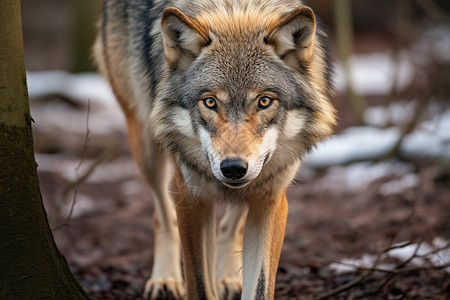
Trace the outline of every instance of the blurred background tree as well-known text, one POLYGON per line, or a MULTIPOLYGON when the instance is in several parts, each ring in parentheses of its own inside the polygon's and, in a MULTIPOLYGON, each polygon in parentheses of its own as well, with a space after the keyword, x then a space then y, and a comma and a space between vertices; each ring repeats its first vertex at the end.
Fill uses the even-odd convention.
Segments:
POLYGON ((27 70, 34 71, 40 70, 59 69, 74 72, 95 71, 92 61, 91 48, 95 38, 97 21, 102 4, 102 0, 42 0, 38 1, 28 0, 22 0, 23 31, 24 35, 25 58, 27 70))

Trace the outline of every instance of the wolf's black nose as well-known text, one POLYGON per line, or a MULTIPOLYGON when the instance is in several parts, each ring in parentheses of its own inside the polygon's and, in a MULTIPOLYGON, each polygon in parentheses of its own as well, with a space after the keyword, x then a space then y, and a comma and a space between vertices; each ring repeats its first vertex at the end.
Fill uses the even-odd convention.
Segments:
POLYGON ((220 167, 222 174, 228 179, 236 180, 240 179, 244 177, 246 173, 248 165, 247 162, 242 159, 238 158, 226 158, 221 162, 220 167))

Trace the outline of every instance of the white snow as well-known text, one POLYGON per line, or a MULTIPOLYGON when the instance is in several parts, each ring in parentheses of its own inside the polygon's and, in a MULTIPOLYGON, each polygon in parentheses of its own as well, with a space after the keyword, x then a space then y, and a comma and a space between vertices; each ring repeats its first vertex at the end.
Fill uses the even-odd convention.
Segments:
POLYGON ((60 174, 65 180, 70 181, 74 180, 76 178, 75 171, 79 163, 79 158, 78 160, 70 159, 63 155, 57 154, 50 154, 36 153, 35 158, 38 165, 38 171, 45 172, 52 172, 60 174))
MULTIPOLYGON (((80 162, 80 158, 71 158, 61 155, 36 153, 35 155, 39 171, 48 172, 54 172, 60 174, 66 181, 74 181, 77 176, 81 176, 95 161, 91 159, 85 159, 77 172, 75 172, 80 162)), ((139 175, 139 172, 134 162, 128 159, 124 159, 120 160, 115 160, 114 163, 104 163, 98 166, 90 175, 87 179, 86 182, 92 183, 124 181, 139 175)))
MULTIPOLYGON (((365 95, 388 95, 391 91, 395 82, 397 82, 397 90, 401 90, 408 86, 413 80, 415 70, 428 64, 437 62, 443 64, 450 62, 450 26, 443 24, 426 29, 421 35, 421 38, 414 41, 410 48, 402 51, 396 60, 392 53, 386 52, 375 53, 360 55, 352 55, 348 62, 351 74, 351 84, 353 88, 357 93, 365 95)), ((335 63, 335 83, 336 87, 339 91, 343 91, 346 86, 346 80, 342 63, 335 63)))
MULTIPOLYGON (((388 251, 382 258, 388 257, 395 258, 403 262, 408 260, 414 256, 410 263, 412 266, 425 267, 429 266, 434 267, 444 266, 450 262, 450 242, 440 237, 435 237, 432 242, 431 245, 427 243, 407 245, 407 242, 399 243, 398 248, 388 251)), ((378 255, 365 254, 360 258, 345 258, 339 262, 330 264, 329 268, 338 274, 352 272, 360 268, 373 268, 378 258, 378 255)), ((396 267, 394 264, 379 264, 376 269, 392 270, 396 267)), ((450 274, 450 266, 445 269, 450 274)))
MULTIPOLYGON (((396 71, 397 65, 392 56, 387 53, 375 53, 363 55, 353 55, 349 61, 351 73, 351 84, 353 88, 358 94, 371 95, 385 95, 390 93, 395 81, 396 72, 398 72, 397 77, 397 87, 399 91, 404 88, 413 80, 414 68, 407 59, 405 55, 401 55, 398 65, 398 71, 396 71)), ((345 76, 342 64, 338 63, 335 66, 335 84, 338 91, 345 90, 347 80, 345 76)))
MULTIPOLYGON (((336 263, 330 263, 329 268, 338 274, 348 273, 353 272, 360 268, 368 269, 373 267, 377 260, 377 256, 368 254, 364 254, 361 258, 343 258, 340 262, 336 263)), ((380 264, 377 268, 382 269, 391 270, 395 268, 395 264, 380 264)))
MULTIPOLYGON (((373 182, 384 177, 394 177, 391 181, 383 183, 380 188, 380 193, 386 195, 400 193, 419 184, 419 178, 407 164, 392 161, 377 163, 354 161, 369 160, 377 158, 391 150, 399 139, 402 133, 399 127, 380 128, 376 126, 384 126, 388 124, 403 124, 407 122, 415 108, 416 103, 405 103, 401 102, 391 105, 387 108, 383 107, 372 107, 367 109, 366 116, 368 123, 374 125, 348 128, 320 145, 307 155, 303 165, 308 168, 323 168, 328 167, 326 174, 320 179, 319 183, 322 188, 343 191, 360 192, 373 182)), ((401 155, 405 157, 426 158, 433 158, 438 159, 450 157, 450 110, 439 111, 439 107, 432 105, 424 115, 432 117, 419 125, 413 132, 406 136, 400 149, 401 155)))
POLYGON ((405 138, 402 150, 406 156, 415 156, 438 157, 450 157, 450 111, 444 111, 423 124, 411 134, 405 138))
MULTIPOLYGON (((450 242, 440 237, 435 237, 432 242, 431 245, 427 243, 417 244, 413 244, 403 247, 391 250, 388 252, 388 256, 391 257, 396 258, 402 261, 405 261, 411 258, 415 253, 417 257, 416 257, 410 262, 414 265, 419 266, 425 266, 430 264, 437 267, 443 265, 450 263, 450 242)), ((450 273, 450 267, 446 267, 446 271, 450 273)))
POLYGON ((355 193, 361 192, 368 187, 375 181, 382 178, 390 176, 390 177, 401 178, 396 180, 385 183, 381 186, 391 183, 392 186, 384 187, 386 194, 400 192, 410 187, 409 182, 405 183, 401 180, 411 174, 412 168, 409 164, 393 161, 388 161, 386 162, 373 163, 367 162, 354 163, 348 166, 335 166, 329 167, 325 175, 319 179, 318 183, 321 189, 326 190, 339 191, 343 192, 348 191, 355 193))
POLYGON ((377 106, 369 107, 365 110, 364 115, 364 119, 367 124, 372 126, 379 127, 385 127, 389 124, 398 124, 396 125, 404 124, 409 121, 414 112, 415 102, 410 102, 398 101, 393 103, 392 103, 387 107, 381 106, 377 106))
POLYGON ((50 94, 60 94, 70 98, 76 101, 80 101, 84 102, 88 99, 111 103, 115 101, 110 87, 100 75, 96 73, 90 73, 72 74, 65 71, 57 70, 52 71, 32 72, 27 72, 27 78, 28 90, 30 97, 41 97, 50 94))
POLYGON ((412 53, 418 53, 414 57, 414 59, 424 65, 429 63, 433 61, 437 61, 442 63, 446 63, 450 62, 450 26, 443 23, 436 26, 427 29, 421 36, 412 46, 412 53))
POLYGON ((124 132, 126 128, 123 114, 112 93, 110 88, 105 81, 99 74, 93 73, 73 74, 63 71, 47 71, 43 72, 28 72, 27 74, 31 108, 31 112, 37 126, 42 130, 50 131, 55 129, 59 129, 69 133, 74 133, 85 134, 86 130, 85 124, 87 116, 86 109, 79 111, 67 105, 64 105, 59 102, 49 102, 42 105, 42 109, 33 110, 34 106, 39 104, 34 103, 35 100, 46 95, 57 94, 61 95, 77 103, 82 107, 87 107, 89 99, 91 108, 89 118, 89 128, 91 132, 104 134, 117 131, 124 132))
MULTIPOLYGON (((340 164, 345 164, 352 161, 364 159, 371 159, 377 157, 391 149, 396 143, 401 135, 401 130, 397 127, 382 128, 371 126, 349 127, 338 135, 333 137, 320 145, 307 156, 304 165, 317 168, 340 164)), ((405 138, 403 142, 400 150, 403 155, 407 157, 430 157, 435 158, 446 157, 450 157, 450 111, 446 110, 433 116, 433 118, 423 123, 405 138)), ((396 104, 386 109, 382 107, 377 107, 369 108, 366 113, 371 123, 379 125, 385 125, 387 121, 384 116, 395 116, 393 121, 397 122, 401 122, 409 115, 408 111, 412 109, 410 105, 396 104)))
POLYGON ((408 174, 404 174, 400 179, 394 180, 384 183, 380 186, 380 192, 381 194, 387 196, 385 195, 397 194, 402 193, 405 189, 416 187, 419 183, 419 177, 417 174, 409 173, 408 174))
POLYGON ((311 167, 324 167, 332 165, 343 164, 356 160, 368 159, 379 156, 393 147, 400 136, 400 131, 396 128, 390 128, 384 129, 373 127, 352 127, 347 129, 338 135, 334 136, 325 142, 321 144, 309 154, 307 156, 304 165, 311 167))

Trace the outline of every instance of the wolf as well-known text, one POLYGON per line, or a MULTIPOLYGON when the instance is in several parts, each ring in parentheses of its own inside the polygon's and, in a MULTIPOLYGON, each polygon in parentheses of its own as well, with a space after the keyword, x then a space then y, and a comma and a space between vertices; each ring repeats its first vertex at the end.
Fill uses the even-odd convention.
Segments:
POLYGON ((148 299, 273 299, 276 273, 283 241, 288 211, 286 191, 304 156, 310 149, 331 135, 336 118, 332 102, 333 93, 330 65, 325 45, 326 35, 318 26, 313 11, 298 0, 104 0, 94 54, 100 71, 108 81, 126 117, 129 141, 133 157, 150 185, 155 205, 154 221, 155 243, 153 268, 143 295, 148 299), (226 202, 228 206, 216 232, 215 206, 216 202, 226 202), (183 257, 184 281, 180 263, 180 251, 183 257))

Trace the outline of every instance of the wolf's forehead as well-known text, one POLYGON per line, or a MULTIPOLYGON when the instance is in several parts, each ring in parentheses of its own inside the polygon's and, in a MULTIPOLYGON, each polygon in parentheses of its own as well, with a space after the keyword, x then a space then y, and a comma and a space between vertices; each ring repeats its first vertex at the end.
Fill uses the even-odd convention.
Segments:
POLYGON ((292 76, 280 60, 275 56, 267 51, 263 45, 249 44, 238 45, 232 44, 220 44, 209 49, 193 64, 185 79, 190 82, 190 88, 195 88, 199 90, 223 90, 227 92, 230 97, 237 97, 241 98, 251 90, 266 90, 272 88, 277 88, 285 90, 291 90, 294 83, 292 76))
POLYGON ((242 51, 239 53, 225 49, 223 54, 217 52, 210 57, 205 59, 204 63, 199 70, 205 79, 199 84, 207 85, 209 89, 225 91, 230 97, 237 97, 241 98, 246 96, 248 90, 260 89, 264 89, 276 83, 272 81, 274 70, 270 68, 268 62, 262 57, 256 55, 250 56, 244 54, 251 52, 242 51))
POLYGON ((212 46, 205 58, 208 62, 209 67, 213 69, 215 73, 221 74, 224 76, 238 80, 248 80, 267 70, 270 57, 260 46, 254 43, 249 44, 247 43, 224 43, 218 42, 217 45, 212 46))
POLYGON ((269 25, 273 20, 277 20, 287 7, 279 8, 276 4, 276 9, 269 11, 264 4, 264 1, 231 1, 224 0, 217 4, 216 9, 198 15, 199 22, 205 27, 211 38, 211 43, 206 50, 204 55, 205 63, 203 66, 208 73, 213 73, 216 79, 226 83, 230 86, 246 84, 250 85, 261 82, 261 77, 270 72, 269 63, 273 65, 273 61, 276 57, 264 41, 267 29, 269 25))

